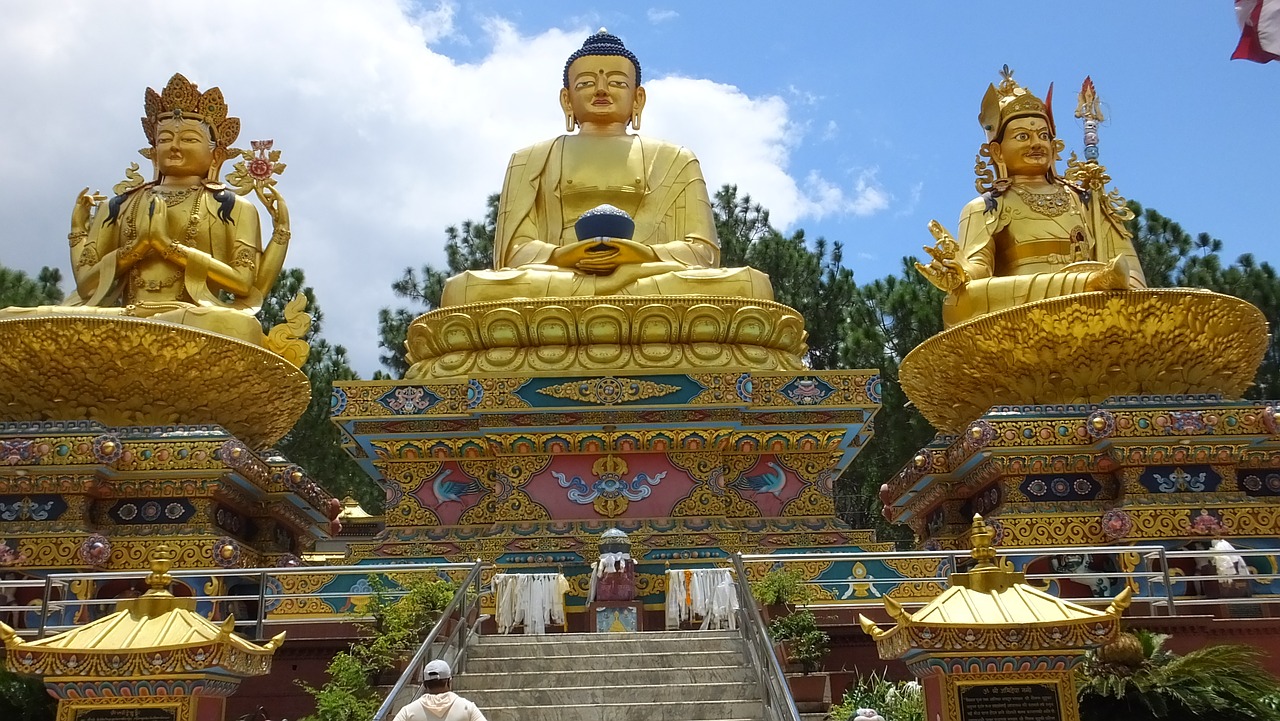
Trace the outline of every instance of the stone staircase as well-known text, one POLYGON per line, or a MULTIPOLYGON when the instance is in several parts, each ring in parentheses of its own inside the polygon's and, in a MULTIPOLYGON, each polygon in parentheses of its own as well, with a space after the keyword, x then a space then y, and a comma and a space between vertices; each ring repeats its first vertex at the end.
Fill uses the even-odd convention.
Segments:
POLYGON ((490 721, 692 721, 696 720, 745 721, 762 719, 762 706, 754 672, 750 668, 740 634, 732 631, 670 631, 630 633, 481 636, 468 653, 466 672, 455 679, 454 690, 475 702, 490 721))

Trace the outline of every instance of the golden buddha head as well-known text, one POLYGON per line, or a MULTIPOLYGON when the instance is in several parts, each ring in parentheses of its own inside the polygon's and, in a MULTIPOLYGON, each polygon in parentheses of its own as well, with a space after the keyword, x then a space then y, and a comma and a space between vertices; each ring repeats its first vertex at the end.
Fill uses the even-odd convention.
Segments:
POLYGON ((644 88, 640 85, 641 71, 639 61, 632 52, 625 47, 620 39, 603 29, 584 40, 582 47, 569 56, 564 69, 564 85, 560 94, 560 102, 566 118, 566 131, 571 132, 579 125, 586 123, 623 128, 628 124, 638 131, 646 97, 644 88))
POLYGON ((980 154, 991 158, 996 168, 996 177, 1005 178, 1011 174, 1020 175, 1043 174, 1051 178, 1055 173, 1055 162, 1064 145, 1056 137, 1051 104, 1052 96, 1052 84, 1043 101, 1015 81, 1011 70, 1006 64, 1001 70, 1002 80, 999 85, 989 85, 980 107, 979 120, 988 140, 980 154))
POLYGON ((240 119, 226 116, 228 109, 220 89, 215 87, 203 93, 181 74, 175 74, 160 93, 148 87, 144 97, 146 115, 141 120, 150 147, 139 152, 155 163, 157 175, 204 175, 209 181, 216 181, 231 144, 237 138, 240 128, 240 119), (199 173, 188 172, 198 166, 199 173))
POLYGON ((216 144, 213 139, 209 126, 198 120, 181 117, 169 117, 157 122, 153 158, 159 174, 165 176, 189 176, 206 177, 213 163, 216 144))

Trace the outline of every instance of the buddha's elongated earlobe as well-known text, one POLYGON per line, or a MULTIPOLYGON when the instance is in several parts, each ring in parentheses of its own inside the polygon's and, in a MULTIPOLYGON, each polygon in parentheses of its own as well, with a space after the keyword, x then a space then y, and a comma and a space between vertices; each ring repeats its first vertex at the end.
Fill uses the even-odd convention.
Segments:
POLYGON ((572 111, 567 111, 565 114, 565 128, 566 132, 571 133, 576 129, 577 122, 572 111))

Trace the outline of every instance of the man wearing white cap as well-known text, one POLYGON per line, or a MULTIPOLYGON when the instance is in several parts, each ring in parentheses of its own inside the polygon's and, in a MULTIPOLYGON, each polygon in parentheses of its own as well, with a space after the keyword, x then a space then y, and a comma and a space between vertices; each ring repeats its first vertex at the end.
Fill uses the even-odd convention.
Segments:
POLYGON ((474 703, 451 692, 451 670, 448 664, 442 660, 433 660, 427 664, 423 671, 423 678, 426 691, 420 698, 408 704, 398 712, 394 721, 487 721, 474 703))

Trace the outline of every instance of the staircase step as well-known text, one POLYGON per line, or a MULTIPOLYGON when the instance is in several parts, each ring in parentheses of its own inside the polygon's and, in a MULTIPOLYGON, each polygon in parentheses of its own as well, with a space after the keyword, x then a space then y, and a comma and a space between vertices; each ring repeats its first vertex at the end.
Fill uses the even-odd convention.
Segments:
POLYGON ((702 631, 692 630, 674 630, 670 631, 652 631, 601 633, 556 633, 540 635, 512 634, 489 634, 477 637, 483 644, 519 643, 533 641, 544 641, 549 642, 611 639, 622 640, 638 640, 647 641, 663 639, 712 639, 735 640, 742 638, 738 631, 713 630, 702 631))
POLYGON ((753 698, 755 691, 755 683, 739 681, 719 683, 711 682, 682 684, 675 686, 662 684, 630 685, 624 689, 611 686, 584 686, 493 689, 472 691, 470 698, 482 707, 493 706, 511 706, 540 707, 551 704, 599 705, 633 698, 640 699, 677 699, 682 702, 730 702, 753 698))
POLYGON ((651 653, 634 652, 625 654, 572 654, 541 656, 486 656, 477 654, 474 650, 468 654, 464 676, 469 674, 500 673, 521 670, 570 671, 575 670, 676 668, 744 665, 746 660, 741 650, 706 651, 689 651, 673 650, 651 653))
POLYGON ((482 641, 470 650, 469 657, 513 656, 527 656, 540 657, 570 655, 616 655, 678 651, 690 652, 734 650, 740 652, 742 642, 736 638, 685 638, 625 639, 595 635, 586 635, 575 638, 566 638, 567 634, 556 637, 531 637, 523 642, 494 642, 482 641))
POLYGON ((573 705, 551 705, 528 708, 517 706, 489 706, 475 700, 489 721, 719 721, 725 719, 759 719, 762 712, 761 702, 757 700, 713 701, 660 701, 641 703, 602 703, 589 706, 573 705))
POLYGON ((617 667, 559 670, 530 666, 510 666, 510 670, 477 674, 471 666, 466 673, 458 676, 455 685, 458 689, 470 692, 511 689, 560 688, 576 686, 596 686, 614 688, 635 686, 695 684, 705 682, 754 682, 755 674, 749 667, 739 663, 735 665, 684 667, 656 666, 649 668, 635 669, 620 675, 617 667))

